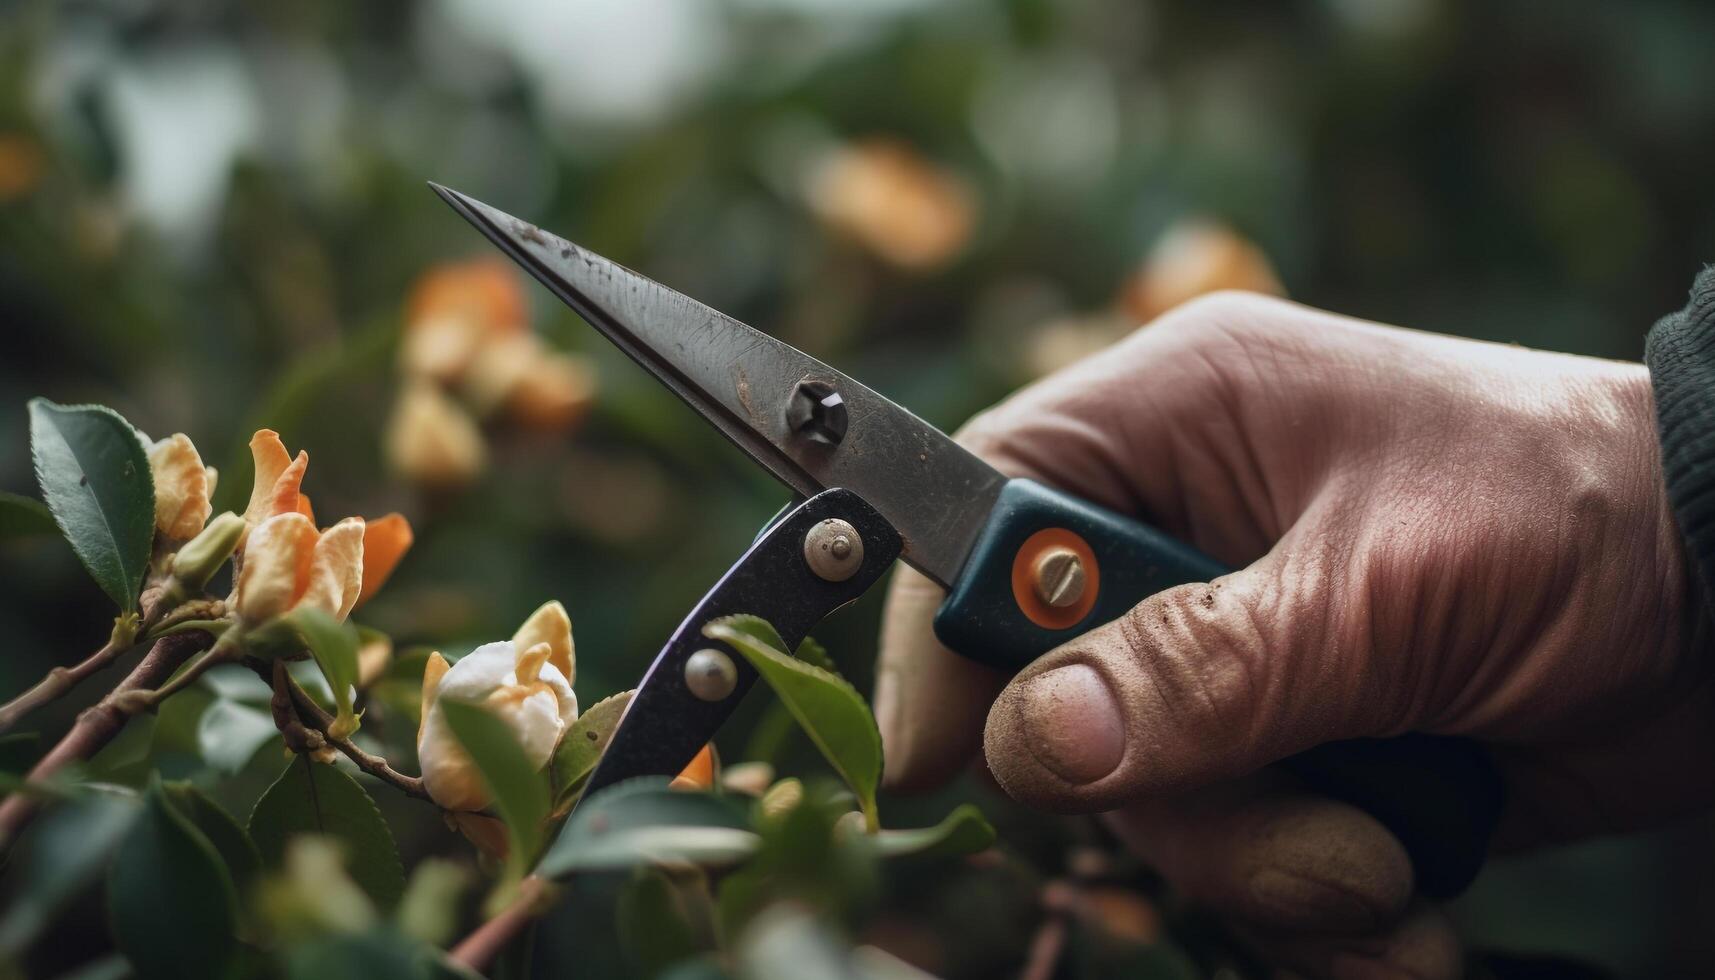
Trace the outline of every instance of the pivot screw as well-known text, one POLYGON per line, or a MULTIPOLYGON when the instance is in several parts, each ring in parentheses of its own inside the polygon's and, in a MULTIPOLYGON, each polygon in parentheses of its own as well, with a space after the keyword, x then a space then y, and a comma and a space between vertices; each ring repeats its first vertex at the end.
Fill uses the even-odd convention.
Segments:
POLYGON ((1083 598, 1087 582, 1083 561, 1077 553, 1063 546, 1046 550, 1037 560, 1033 570, 1033 586, 1037 597, 1050 607, 1059 609, 1074 606, 1083 598))
POLYGON ((787 421, 791 430, 813 441, 832 446, 842 441, 847 431, 849 420, 847 407, 838 391, 829 382, 813 379, 805 379, 799 383, 788 404, 787 421))
POLYGON ((730 696, 736 687, 738 680, 737 669, 731 657, 723 651, 712 648, 704 648, 696 651, 687 659, 684 670, 686 685, 695 697, 708 702, 718 702, 730 696))
POLYGON ((810 529, 804 540, 804 557, 807 564, 818 577, 830 582, 840 582, 850 579, 862 566, 864 554, 863 541, 855 527, 846 521, 834 517, 820 522, 810 529))

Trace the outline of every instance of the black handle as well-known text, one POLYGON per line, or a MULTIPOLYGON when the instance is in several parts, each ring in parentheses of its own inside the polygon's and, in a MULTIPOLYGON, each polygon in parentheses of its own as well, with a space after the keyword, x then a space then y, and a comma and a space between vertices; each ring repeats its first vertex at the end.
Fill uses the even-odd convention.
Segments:
MULTIPOLYGON (((1030 481, 1013 479, 1003 488, 986 527, 935 620, 936 634, 949 648, 1003 669, 1016 670, 1080 633, 1114 619, 1150 595, 1181 583, 1209 581, 1229 571, 1217 561, 1153 528, 1030 481)), ((1365 810, 1395 834, 1412 860, 1418 891, 1432 898, 1452 897, 1467 888, 1482 866, 1504 797, 1503 783, 1486 750, 1473 740, 1411 733, 1401 737, 1330 742, 1281 763, 1318 792, 1365 810)))
POLYGON ((885 574, 903 549, 899 533, 872 507, 854 492, 836 487, 798 504, 772 522, 677 627, 645 675, 584 791, 585 796, 614 783, 640 775, 672 775, 680 771, 727 720, 759 675, 742 655, 729 657, 736 676, 729 692, 710 698, 692 690, 686 678, 687 663, 700 650, 725 646, 704 636, 701 629, 712 620, 734 614, 752 614, 768 620, 791 650, 826 616, 861 595, 885 574), (844 563, 811 563, 811 546, 826 536, 818 531, 830 521, 845 535, 844 563))

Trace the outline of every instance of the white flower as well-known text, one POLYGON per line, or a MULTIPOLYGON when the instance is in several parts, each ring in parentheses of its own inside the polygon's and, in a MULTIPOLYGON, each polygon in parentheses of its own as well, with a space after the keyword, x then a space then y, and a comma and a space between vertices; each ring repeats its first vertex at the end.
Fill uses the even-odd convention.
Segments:
POLYGON ((563 645, 543 638, 520 652, 512 640, 482 645, 449 668, 437 652, 426 669, 423 688, 424 712, 418 738, 418 756, 426 790, 438 805, 452 811, 479 810, 487 806, 491 798, 475 763, 463 749, 446 720, 442 702, 448 698, 481 705, 507 724, 532 765, 538 769, 547 766, 564 732, 578 718, 578 703, 566 675, 550 660, 570 651, 569 625, 567 621, 563 645))

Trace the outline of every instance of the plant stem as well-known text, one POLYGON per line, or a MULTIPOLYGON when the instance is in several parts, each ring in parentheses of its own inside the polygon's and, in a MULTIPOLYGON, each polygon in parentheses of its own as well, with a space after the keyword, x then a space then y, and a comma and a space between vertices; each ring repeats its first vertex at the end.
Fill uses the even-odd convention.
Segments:
POLYGON ((67 695, 84 680, 108 666, 141 643, 156 640, 165 629, 195 619, 217 619, 224 615, 224 603, 217 599, 199 599, 177 604, 164 612, 159 623, 146 618, 140 622, 135 615, 122 616, 118 619, 107 643, 84 660, 70 667, 59 666, 52 669, 32 687, 0 707, 0 733, 8 731, 26 716, 44 705, 67 695))
MULTIPOLYGON (((122 706, 122 701, 133 692, 149 690, 166 681, 189 658, 214 643, 208 633, 191 632, 158 640, 138 665, 103 699, 81 713, 71 729, 35 766, 26 777, 30 783, 45 782, 70 764, 87 760, 114 738, 124 726, 130 715, 122 706)), ((40 809, 40 800, 24 794, 15 794, 0 803, 0 855, 4 855, 40 809)))
POLYGON ((449 951, 450 959, 471 969, 480 972, 490 965, 498 954, 532 921, 547 910, 552 892, 550 882, 532 874, 519 882, 517 898, 501 912, 483 924, 449 951))
POLYGON ((245 663, 271 685, 274 691, 271 707, 276 725, 285 737, 288 745, 295 752, 311 754, 330 746, 348 757, 358 768, 409 795, 432 802, 420 778, 406 775, 392 768, 386 759, 366 752, 349 739, 330 736, 327 731, 335 719, 319 706, 289 675, 284 661, 276 660, 271 663, 247 657, 245 663))
POLYGON ((105 645, 76 665, 54 667, 35 685, 0 707, 0 733, 9 730, 31 712, 66 695, 83 680, 106 667, 137 645, 134 638, 117 629, 105 645))
POLYGON ((195 657, 165 683, 153 690, 141 690, 129 692, 116 702, 119 708, 129 714, 155 709, 168 698, 191 685, 213 666, 232 661, 239 650, 238 644, 231 639, 234 634, 229 632, 217 639, 212 648, 195 657))

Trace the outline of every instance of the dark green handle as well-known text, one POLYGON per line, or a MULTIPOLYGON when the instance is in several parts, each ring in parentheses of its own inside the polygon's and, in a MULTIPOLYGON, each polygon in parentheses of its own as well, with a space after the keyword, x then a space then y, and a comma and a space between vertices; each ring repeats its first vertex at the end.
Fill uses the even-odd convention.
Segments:
MULTIPOLYGON (((1209 556, 1149 526, 1025 479, 1013 479, 1003 488, 986 527, 935 620, 936 634, 949 649, 1012 672, 1088 629, 1113 620, 1150 595, 1179 584, 1210 581, 1230 570, 1209 556), (1031 592, 1027 574, 1045 549, 1087 550, 1095 565, 1095 595, 1065 608, 1056 608, 1031 592)), ((1504 797, 1503 784, 1488 754, 1478 743, 1462 738, 1413 734, 1387 739, 1366 739, 1327 743, 1281 763, 1319 793, 1353 804, 1371 814, 1399 839, 1413 862, 1418 890, 1431 898, 1449 898, 1467 888, 1482 866, 1504 797)))

